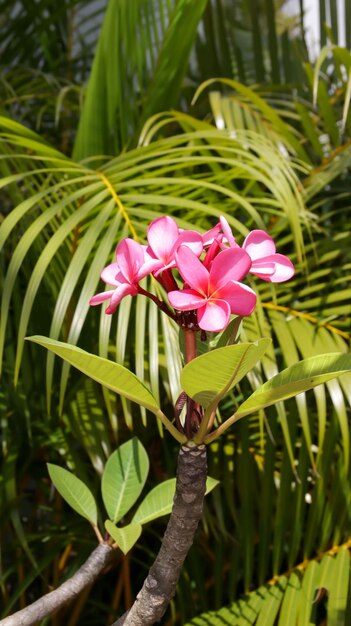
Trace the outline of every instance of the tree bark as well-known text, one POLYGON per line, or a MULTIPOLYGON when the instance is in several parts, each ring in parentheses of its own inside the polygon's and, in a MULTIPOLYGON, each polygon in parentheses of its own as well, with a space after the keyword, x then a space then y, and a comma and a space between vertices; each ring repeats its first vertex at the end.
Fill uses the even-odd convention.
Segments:
POLYGON ((174 594, 184 561, 193 542, 194 536, 203 511, 203 503, 206 487, 207 464, 206 459, 206 448, 203 444, 197 445, 191 441, 181 446, 178 459, 176 490, 172 512, 168 523, 160 550, 131 609, 115 622, 112 626, 151 626, 163 616, 174 594))
POLYGON ((6 618, 0 620, 0 626, 30 626, 76 598, 81 591, 96 580, 101 572, 108 563, 113 552, 112 547, 104 543, 99 545, 92 553, 87 560, 73 576, 53 591, 47 594, 27 607, 6 618))

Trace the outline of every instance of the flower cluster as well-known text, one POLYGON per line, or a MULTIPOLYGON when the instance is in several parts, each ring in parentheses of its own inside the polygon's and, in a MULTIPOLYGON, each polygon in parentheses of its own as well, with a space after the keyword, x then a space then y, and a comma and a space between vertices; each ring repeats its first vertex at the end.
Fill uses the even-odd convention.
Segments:
POLYGON ((110 300, 105 313, 111 314, 115 312, 118 305, 125 296, 142 294, 151 298, 166 312, 181 325, 186 325, 186 319, 196 319, 196 326, 205 331, 221 331, 227 326, 231 314, 248 317, 253 311, 256 304, 256 294, 251 288, 240 281, 249 273, 271 282, 282 282, 291 278, 294 273, 293 263, 285 256, 276 252, 275 245, 271 237, 262 230, 254 230, 249 233, 241 247, 236 242, 227 220, 223 216, 217 225, 203 235, 195 231, 179 229, 174 219, 166 215, 155 220, 148 226, 147 237, 148 245, 142 245, 128 238, 121 241, 116 250, 116 261, 105 268, 101 274, 102 280, 114 288, 93 296, 90 301, 91 306, 110 300), (174 313, 152 294, 144 290, 139 284, 142 279, 150 273, 160 282, 167 292, 169 304, 173 307, 174 313), (194 315, 184 314, 191 311, 194 315), (182 280, 181 288, 178 284, 182 280))

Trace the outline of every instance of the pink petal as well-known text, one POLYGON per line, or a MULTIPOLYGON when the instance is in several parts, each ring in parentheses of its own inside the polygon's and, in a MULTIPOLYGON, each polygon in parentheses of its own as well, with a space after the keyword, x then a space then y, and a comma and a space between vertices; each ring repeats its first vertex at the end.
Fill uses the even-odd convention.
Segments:
POLYGON ((198 294, 199 293, 191 289, 183 289, 185 290, 174 291, 168 292, 168 298, 170 303, 173 308, 180 310, 193 310, 206 305, 206 299, 198 294))
MULTIPOLYGON (((265 280, 270 280, 273 275, 274 275, 276 267, 275 268, 275 263, 269 262, 265 259, 262 260, 253 261, 249 272, 265 280)), ((271 256, 266 258, 272 258, 271 256)))
POLYGON ((284 255, 278 253, 264 258, 265 264, 273 265, 274 269, 273 273, 266 272, 264 276, 261 271, 261 263, 257 269, 255 261, 253 263, 250 272, 258 276, 262 279, 271 282, 283 282, 288 280, 294 275, 295 271, 294 267, 291 261, 284 255))
POLYGON ((275 253, 276 248, 273 240, 265 231, 259 230, 254 230, 249 233, 244 242, 242 247, 249 255, 252 260, 262 259, 266 257, 275 253))
POLYGON ((172 261, 171 261, 167 264, 165 264, 161 261, 159 261, 160 265, 156 269, 154 272, 154 276, 157 277, 165 271, 176 267, 176 262, 174 258, 172 261))
POLYGON ((256 305, 257 296, 251 288, 236 281, 230 281, 229 283, 219 290, 216 294, 217 297, 229 303, 231 313, 246 317, 252 313, 256 305))
POLYGON ((179 235, 173 247, 172 256, 176 251, 180 245, 185 245, 191 249, 198 258, 200 256, 203 250, 203 241, 201 235, 195 231, 187 230, 183 230, 179 235))
POLYGON ((117 262, 121 272, 127 281, 130 283, 136 282, 136 278, 139 270, 144 262, 144 251, 142 246, 138 243, 130 238, 126 238, 118 244, 116 251, 117 262))
POLYGON ((113 292, 109 306, 106 309, 105 313, 109 314, 113 314, 116 310, 119 304, 124 297, 128 295, 137 295, 137 288, 134 286, 127 283, 122 284, 113 292))
POLYGON ((203 264, 206 269, 210 270, 211 267, 214 259, 220 251, 221 250, 220 243, 220 238, 218 237, 217 239, 212 242, 207 251, 203 260, 203 264))
POLYGON ((101 274, 101 278, 104 282, 108 284, 117 286, 120 282, 117 278, 117 275, 120 274, 120 269, 117 263, 116 262, 109 265, 102 270, 101 274))
POLYGON ((164 263, 158 268, 156 268, 155 277, 165 270, 170 269, 176 267, 175 254, 180 245, 185 245, 193 251, 198 258, 200 256, 203 250, 203 246, 202 239, 201 235, 195 231, 185 231, 183 230, 177 238, 169 255, 168 259, 168 263, 164 263))
POLYGON ((179 235, 178 227, 174 219, 168 216, 163 216, 155 220, 149 225, 147 233, 147 239, 150 247, 155 257, 167 264, 168 264, 172 255, 173 247, 179 235))
POLYGON ((199 327, 203 330, 217 332, 223 330, 228 324, 230 317, 230 306, 226 301, 220 300, 209 300, 204 307, 200 308, 197 313, 199 327))
POLYGON ((202 235, 203 245, 206 246, 210 246, 220 233, 221 229, 221 226, 219 222, 218 224, 208 231, 207 231, 202 235))
POLYGON ((232 233, 232 231, 230 227, 228 222, 224 216, 220 216, 220 222, 222 229, 222 231, 226 238, 228 243, 229 243, 229 246, 233 248, 237 246, 236 242, 235 244, 235 239, 232 233))
POLYGON ((141 245, 142 250, 143 248, 144 254, 144 262, 150 261, 151 260, 155 260, 155 256, 152 252, 149 246, 142 244, 141 245))
POLYGON ((150 259, 144 263, 138 271, 135 277, 135 282, 139 282, 143 278, 149 274, 155 272, 161 268, 161 271, 164 267, 164 266, 163 262, 158 260, 159 259, 150 259))
POLYGON ((184 245, 179 247, 176 253, 176 260, 178 269, 183 279, 189 286, 197 291, 204 296, 206 296, 208 287, 209 274, 207 270, 191 249, 184 245))
POLYGON ((251 266, 251 260, 248 254, 239 247, 224 250, 216 256, 212 264, 210 272, 210 285, 211 293, 215 292, 231 280, 239 280, 247 274, 251 266))
POLYGON ((89 304, 93 306, 95 306, 100 304, 109 299, 110 299, 114 292, 114 290, 109 290, 95 295, 89 300, 89 304))

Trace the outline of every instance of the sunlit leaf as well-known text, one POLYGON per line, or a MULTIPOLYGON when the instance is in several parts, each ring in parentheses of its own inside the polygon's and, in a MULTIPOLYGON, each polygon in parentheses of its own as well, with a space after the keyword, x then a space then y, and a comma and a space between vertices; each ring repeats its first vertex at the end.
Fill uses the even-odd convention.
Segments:
POLYGON ((76 476, 67 470, 59 466, 47 463, 49 475, 57 490, 66 502, 80 515, 84 517, 92 524, 96 526, 97 524, 97 506, 94 498, 88 487, 76 476))
POLYGON ((134 374, 124 367, 116 363, 89 353, 75 346, 52 340, 48 338, 39 336, 34 336, 28 339, 45 347, 64 359, 69 363, 94 380, 114 391, 154 412, 159 408, 154 397, 146 387, 134 374))
POLYGON ((123 554, 127 554, 137 541, 141 534, 142 530, 141 524, 133 522, 123 527, 118 527, 110 520, 105 520, 105 526, 106 530, 115 541, 123 553, 123 554))
POLYGON ((351 354, 342 354, 336 353, 322 355, 304 360, 288 368, 268 381, 258 389, 241 405, 236 413, 236 420, 241 418, 278 401, 286 399, 313 388, 318 385, 333 379, 351 370, 351 354))
POLYGON ((259 626, 272 626, 276 624, 280 626, 305 626, 316 622, 315 618, 318 605, 323 597, 327 596, 328 625, 337 626, 345 626, 349 617, 347 585, 350 574, 350 556, 348 550, 341 548, 336 556, 325 555, 320 565, 317 561, 311 561, 303 568, 293 571, 289 576, 285 575, 281 576, 273 583, 262 586, 248 594, 240 600, 218 610, 201 614, 185 624, 185 626, 220 626, 225 623, 227 624, 259 626))
POLYGON ((101 486, 103 499, 108 515, 113 522, 118 522, 129 510, 133 505, 139 496, 144 486, 149 469, 149 462, 147 454, 143 446, 137 438, 133 438, 122 445, 110 456, 107 462, 103 473, 101 486))
MULTIPOLYGON (((141 524, 145 524, 157 518, 170 513, 172 509, 176 485, 176 479, 172 478, 159 484, 150 491, 139 506, 133 517, 133 521, 141 524)), ((210 493, 220 482, 208 476, 206 483, 206 494, 210 493)))
POLYGON ((197 402, 206 407, 212 403, 217 402, 236 384, 248 373, 261 358, 271 342, 270 339, 262 339, 252 344, 243 343, 216 349, 200 356, 194 359, 187 364, 182 371, 181 376, 181 384, 186 393, 197 402))

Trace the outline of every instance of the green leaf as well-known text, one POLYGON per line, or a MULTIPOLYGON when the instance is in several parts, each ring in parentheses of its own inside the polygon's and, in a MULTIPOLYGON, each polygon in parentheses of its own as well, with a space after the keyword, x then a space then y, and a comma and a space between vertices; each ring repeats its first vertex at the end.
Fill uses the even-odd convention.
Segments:
POLYGON ((152 520, 167 514, 171 512, 175 491, 176 479, 172 478, 163 482, 152 489, 146 496, 139 506, 133 518, 133 522, 137 522, 141 524, 145 524, 152 520))
POLYGON ((123 553, 123 554, 127 554, 134 545, 140 536, 142 531, 142 527, 141 524, 133 522, 124 527, 120 528, 116 526, 111 520, 105 520, 105 526, 106 530, 115 541, 123 553))
MULTIPOLYGON (((137 522, 141 524, 145 524, 164 515, 168 515, 172 509, 176 485, 176 479, 172 478, 158 485, 149 492, 139 506, 133 518, 133 522, 137 522)), ((206 483, 206 494, 213 490, 220 482, 214 478, 208 477, 206 483)))
POLYGON ((198 88, 193 98, 193 105, 196 101, 202 92, 210 86, 217 82, 227 85, 238 93, 255 106, 258 110, 262 112, 280 134, 290 145, 303 160, 305 160, 306 154, 304 148, 295 136, 290 128, 280 116, 274 108, 269 106, 269 104, 255 91, 249 87, 235 80, 224 78, 219 79, 215 78, 204 81, 198 88))
POLYGON ((260 359, 270 344, 271 339, 261 339, 254 343, 246 343, 223 347, 204 354, 189 362, 181 372, 181 384, 187 395, 206 408, 212 403, 218 403, 221 398, 251 370, 260 359))
POLYGON ((62 467, 48 463, 47 466, 50 477, 56 489, 67 503, 80 515, 87 519, 92 525, 97 526, 97 506, 94 498, 88 487, 77 477, 62 467))
POLYGON ((86 157, 104 154, 118 154, 128 145, 135 142, 140 130, 140 124, 158 111, 165 111, 177 106, 181 93, 183 80, 188 66, 188 59, 195 40, 199 22, 207 4, 207 0, 174 0, 170 2, 142 0, 125 1, 109 0, 107 6, 95 54, 73 151, 74 158, 79 160, 86 157), (138 32, 138 45, 134 44, 138 32))
POLYGON ((225 624, 239 626, 272 626, 276 624, 280 626, 310 626, 321 622, 317 621, 318 590, 325 588, 328 592, 327 611, 327 620, 328 626, 343 626, 349 623, 349 602, 348 587, 350 571, 350 555, 347 549, 341 548, 336 557, 329 555, 324 556, 321 565, 315 560, 309 561, 305 570, 294 570, 289 577, 282 575, 272 584, 266 584, 251 592, 244 597, 226 607, 217 610, 204 613, 187 622, 185 626, 221 626, 225 624))
POLYGON ((168 28, 166 32, 158 58, 156 70, 152 81, 149 86, 142 118, 146 120, 157 112, 166 110, 177 105, 182 81, 186 71, 188 58, 194 42, 199 22, 206 7, 207 0, 198 0, 194 4, 193 0, 177 0, 168 28), (182 36, 178 37, 181 32, 182 36))
POLYGON ((101 486, 103 499, 108 515, 113 522, 118 522, 129 510, 133 505, 139 496, 144 486, 149 469, 149 462, 147 454, 144 448, 138 439, 134 437, 119 447, 109 458, 106 464, 102 478, 102 482, 101 486))
POLYGON ((319 584, 320 572, 320 564, 315 561, 312 561, 308 563, 302 582, 302 592, 300 596, 300 602, 297 625, 302 626, 308 626, 312 623, 310 619, 311 613, 311 607, 314 608, 313 604, 319 584))
POLYGON ((286 369, 282 372, 274 377, 256 390, 239 408, 235 415, 235 421, 258 410, 294 396, 310 389, 322 383, 324 383, 342 374, 351 370, 351 354, 330 353, 314 357, 308 358, 286 369))
POLYGON ((285 576, 281 576, 278 580, 278 585, 272 585, 267 594, 265 598, 265 611, 261 611, 256 622, 256 626, 274 626, 276 623, 276 617, 280 609, 281 604, 287 584, 287 579, 285 576))
POLYGON ((156 400, 152 394, 142 382, 131 372, 126 368, 116 363, 89 353, 75 346, 40 336, 28 337, 29 340, 39 344, 56 354, 91 378, 115 392, 131 400, 155 413, 159 408, 156 400))
POLYGON ((328 608, 328 613, 327 617, 328 621, 328 626, 342 626, 348 622, 346 613, 349 597, 350 560, 349 549, 343 548, 333 560, 333 565, 329 574, 330 581, 329 585, 324 585, 329 589, 328 608))
POLYGON ((297 572, 293 572, 288 580, 288 584, 285 590, 284 598, 281 606, 280 613, 280 617, 279 621, 278 626, 286 626, 289 622, 289 618, 292 624, 296 623, 299 606, 299 604, 301 593, 301 582, 297 572))

